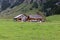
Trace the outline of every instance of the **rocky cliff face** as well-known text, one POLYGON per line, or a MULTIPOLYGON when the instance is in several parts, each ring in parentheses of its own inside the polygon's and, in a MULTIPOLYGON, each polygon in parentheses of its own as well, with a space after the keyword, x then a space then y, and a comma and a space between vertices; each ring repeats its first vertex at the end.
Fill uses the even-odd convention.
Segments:
POLYGON ((22 3, 23 3, 24 0, 0 0, 0 11, 4 10, 9 7, 13 8, 13 7, 22 3))
POLYGON ((44 3, 47 1, 45 0, 0 0, 0 11, 4 10, 9 7, 12 8, 15 6, 20 4, 24 2, 24 3, 29 4, 34 2, 41 3, 39 2, 44 3))

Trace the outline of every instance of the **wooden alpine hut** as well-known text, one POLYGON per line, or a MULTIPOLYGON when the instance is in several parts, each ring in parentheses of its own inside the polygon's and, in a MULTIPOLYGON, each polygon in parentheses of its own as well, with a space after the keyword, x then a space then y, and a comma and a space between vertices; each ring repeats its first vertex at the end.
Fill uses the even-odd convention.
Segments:
POLYGON ((21 14, 14 17, 15 22, 16 21, 20 21, 25 22, 27 20, 27 16, 25 14, 21 14))

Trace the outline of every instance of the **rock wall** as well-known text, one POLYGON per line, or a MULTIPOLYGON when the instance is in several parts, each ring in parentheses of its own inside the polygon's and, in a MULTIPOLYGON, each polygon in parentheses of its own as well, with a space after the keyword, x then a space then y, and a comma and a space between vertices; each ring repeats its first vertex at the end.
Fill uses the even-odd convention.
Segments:
POLYGON ((29 4, 35 2, 39 3, 40 2, 45 3, 47 1, 45 0, 0 0, 0 11, 2 11, 8 8, 9 7, 13 8, 15 6, 20 4, 24 2, 24 3, 29 4))

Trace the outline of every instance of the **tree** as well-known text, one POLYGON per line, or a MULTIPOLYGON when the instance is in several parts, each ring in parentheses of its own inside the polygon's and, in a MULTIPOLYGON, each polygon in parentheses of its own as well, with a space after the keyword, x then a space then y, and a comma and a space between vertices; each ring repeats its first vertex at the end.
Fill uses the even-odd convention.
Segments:
POLYGON ((32 8, 38 8, 38 3, 36 2, 34 2, 32 8))
POLYGON ((58 3, 58 0, 47 0, 47 2, 43 4, 43 11, 46 12, 47 17, 48 16, 56 13, 54 12, 57 11, 56 5, 55 5, 57 1, 58 3), (50 10, 47 10, 48 9, 50 10))

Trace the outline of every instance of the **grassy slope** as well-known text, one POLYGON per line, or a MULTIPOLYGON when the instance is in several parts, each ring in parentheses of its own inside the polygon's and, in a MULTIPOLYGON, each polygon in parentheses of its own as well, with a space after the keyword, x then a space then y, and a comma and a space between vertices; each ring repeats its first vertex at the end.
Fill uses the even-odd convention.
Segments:
POLYGON ((31 23, 27 22, 15 22, 11 20, 7 19, 9 20, 4 19, 0 19, 0 40, 60 40, 60 15, 57 15, 53 16, 47 17, 47 22, 41 23, 35 23, 29 22, 31 23))
MULTIPOLYGON (((10 10, 8 10, 8 9, 2 12, 1 13, 0 17, 1 16, 3 16, 3 18, 7 18, 7 17, 11 18, 21 13, 22 12, 16 13, 19 11, 21 11, 19 10, 23 8, 27 5, 23 3, 23 4, 17 6, 10 10), (10 15, 5 15, 8 14, 10 15)), ((2 18, 2 17, 1 17, 1 18, 2 18)))
POLYGON ((15 8, 9 9, 11 10, 8 9, 0 13, 0 18, 13 18, 13 17, 22 13, 29 14, 34 14, 39 10, 34 8, 33 10, 30 10, 31 6, 32 8, 33 3, 31 4, 27 4, 23 3, 19 5, 14 7, 15 8))

